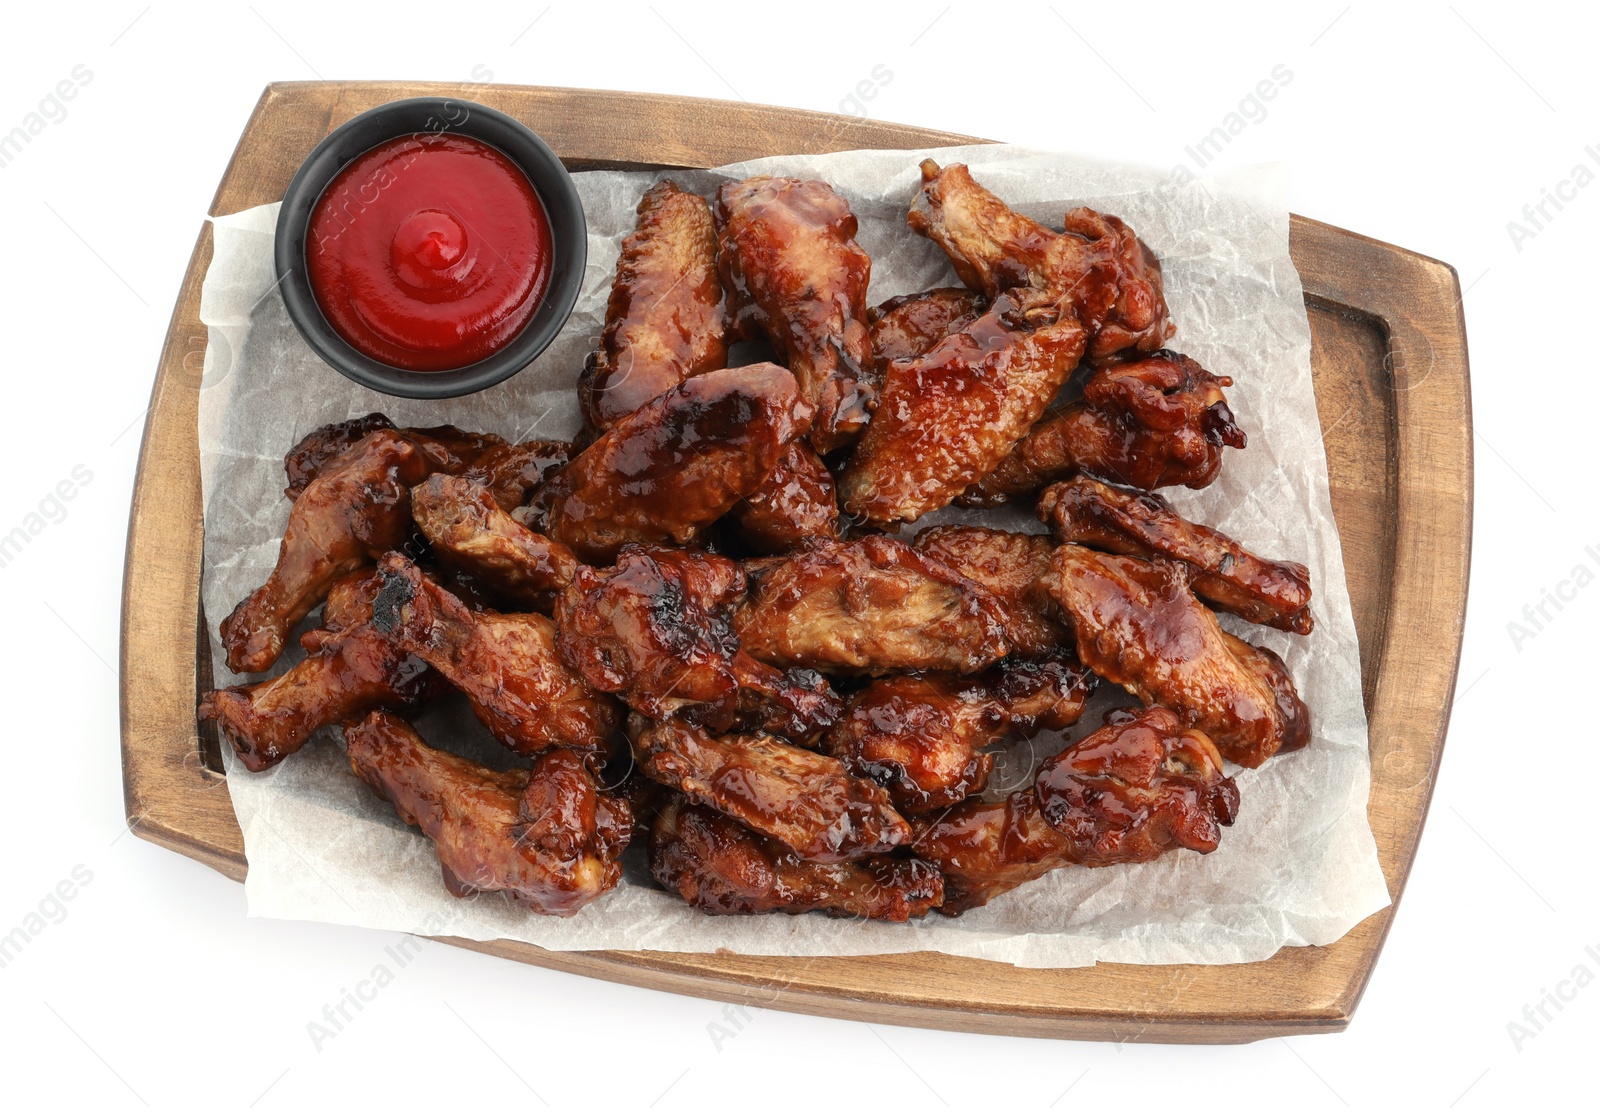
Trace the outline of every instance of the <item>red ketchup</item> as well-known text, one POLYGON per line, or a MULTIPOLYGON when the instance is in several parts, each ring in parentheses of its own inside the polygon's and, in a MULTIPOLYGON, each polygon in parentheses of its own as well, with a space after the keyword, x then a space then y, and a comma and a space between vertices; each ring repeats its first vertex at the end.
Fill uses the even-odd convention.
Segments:
POLYGON ((393 139, 360 155, 334 178, 312 211, 307 238, 308 279, 327 322, 354 348, 377 361, 417 372, 453 370, 482 360, 510 341, 534 313, 550 282, 552 232, 542 203, 524 173, 500 151, 485 143, 462 135, 418 134, 393 139))

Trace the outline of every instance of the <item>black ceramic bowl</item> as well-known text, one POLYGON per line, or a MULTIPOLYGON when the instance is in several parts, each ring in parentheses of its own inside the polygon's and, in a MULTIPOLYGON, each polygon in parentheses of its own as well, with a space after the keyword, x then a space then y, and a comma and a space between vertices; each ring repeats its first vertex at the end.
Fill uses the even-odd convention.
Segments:
POLYGON ((504 113, 470 101, 424 96, 392 102, 358 115, 328 135, 306 159, 287 188, 276 226, 275 267, 280 290, 292 321, 313 349, 337 371, 364 386, 383 393, 410 398, 447 398, 473 393, 503 381, 524 368, 550 344, 568 318, 579 292, 586 261, 586 222, 573 181, 559 159, 532 130, 504 113), (329 183, 350 161, 382 143, 411 133, 461 133, 494 146, 525 173, 545 208, 551 231, 551 276, 543 299, 529 321, 508 343, 484 359, 454 370, 419 372, 398 368, 366 356, 347 342, 329 324, 313 295, 305 263, 307 231, 312 211, 329 183))

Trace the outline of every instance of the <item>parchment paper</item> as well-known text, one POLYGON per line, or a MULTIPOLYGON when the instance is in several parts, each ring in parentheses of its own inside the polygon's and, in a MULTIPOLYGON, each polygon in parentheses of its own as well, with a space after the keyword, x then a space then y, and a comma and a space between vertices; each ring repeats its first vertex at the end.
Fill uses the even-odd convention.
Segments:
MULTIPOLYGON (((623 885, 568 920, 536 916, 496 893, 459 901, 446 894, 431 844, 349 773, 336 732, 327 731, 269 773, 251 775, 225 749, 230 793, 246 839, 249 913, 481 939, 514 938, 552 949, 645 949, 801 955, 868 954, 931 950, 1045 968, 1097 962, 1222 963, 1260 960, 1286 945, 1328 944, 1389 902, 1367 819, 1369 760, 1356 639, 1328 485, 1309 360, 1310 340, 1300 281, 1287 252, 1288 219, 1275 166, 1177 186, 1151 171, 1011 146, 986 145, 916 153, 871 151, 768 159, 705 172, 673 172, 678 183, 709 195, 722 179, 769 173, 823 177, 847 197, 860 221, 859 241, 873 258, 871 302, 956 281, 939 249, 906 229, 904 218, 922 157, 968 162, 981 182, 1030 216, 1055 224, 1069 205, 1084 204, 1124 216, 1162 259, 1177 348, 1235 381, 1228 398, 1250 441, 1246 452, 1229 451, 1219 481, 1205 491, 1165 491, 1182 513, 1233 535, 1258 552, 1307 564, 1315 587, 1315 634, 1305 639, 1223 617, 1226 627, 1283 655, 1315 719, 1310 748, 1237 774, 1243 805, 1236 823, 1209 857, 1182 850, 1145 865, 1057 871, 962 916, 895 925, 805 916, 709 917, 651 886, 640 849, 630 849, 623 885)), ((205 604, 219 686, 235 682, 216 643, 216 623, 270 573, 287 516, 281 457, 303 434, 320 425, 381 409, 400 425, 451 423, 516 439, 572 435, 578 425, 574 378, 598 335, 620 239, 632 226, 637 199, 659 174, 603 171, 575 175, 589 224, 589 257, 582 296, 565 331, 535 364, 508 382, 476 396, 439 402, 403 401, 363 390, 322 364, 293 329, 274 287, 271 259, 275 204, 219 219, 200 314, 210 330, 199 422, 205 504, 205 604)), ((511 761, 457 702, 429 710, 418 725, 428 741, 503 767, 511 761)), ((1013 746, 1000 765, 993 792, 1020 787, 1040 759, 1061 749, 1062 736, 1048 733, 1013 746)), ((1075 731, 1074 738, 1100 724, 1098 706, 1075 731)), ((1012 528, 1043 529, 1029 518, 1011 517, 1012 528)))

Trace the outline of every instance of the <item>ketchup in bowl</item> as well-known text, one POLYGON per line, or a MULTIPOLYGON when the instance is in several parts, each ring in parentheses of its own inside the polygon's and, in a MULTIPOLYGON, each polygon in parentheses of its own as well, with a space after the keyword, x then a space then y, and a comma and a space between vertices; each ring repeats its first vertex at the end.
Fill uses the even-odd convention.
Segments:
POLYGON ((311 292, 330 326, 351 346, 368 357, 394 367, 421 372, 454 370, 482 360, 512 340, 535 313, 551 281, 551 226, 542 201, 521 169, 495 147, 466 135, 421 133, 401 136, 365 151, 335 176, 313 208, 307 228, 305 259, 311 292))

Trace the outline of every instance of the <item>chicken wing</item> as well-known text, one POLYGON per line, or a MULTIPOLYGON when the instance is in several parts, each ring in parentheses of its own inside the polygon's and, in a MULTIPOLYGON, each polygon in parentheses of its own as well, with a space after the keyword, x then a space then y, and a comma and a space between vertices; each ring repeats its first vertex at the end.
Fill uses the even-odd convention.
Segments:
POLYGON ((1298 749, 1310 740, 1309 712, 1298 696, 1282 660, 1271 651, 1250 645, 1222 630, 1214 614, 1194 598, 1181 565, 1099 553, 1078 545, 1063 545, 1053 556, 1048 587, 1073 624, 1080 659, 1100 676, 1123 687, 1147 703, 1159 703, 1177 712, 1185 724, 1205 731, 1227 758, 1247 767, 1256 768, 1277 752, 1298 749))
POLYGON ((322 601, 332 583, 403 542, 411 528, 410 488, 426 476, 429 464, 415 446, 393 431, 377 429, 328 463, 293 503, 275 567, 265 584, 240 603, 219 627, 229 668, 239 674, 265 671, 278 659, 290 630, 322 601))
POLYGON ((855 862, 822 863, 805 860, 780 843, 756 834, 710 808, 687 803, 679 796, 662 808, 651 830, 650 869, 657 882, 705 914, 752 914, 778 911, 794 914, 821 909, 833 915, 901 922, 924 915, 942 900, 944 886, 937 870, 925 862, 874 856, 855 862))
POLYGON ((738 311, 741 330, 761 329, 790 368, 817 413, 809 441, 823 455, 854 440, 872 409, 874 393, 864 374, 870 365, 871 351, 866 322, 865 294, 870 280, 871 260, 854 240, 858 224, 847 203, 827 183, 789 178, 758 177, 724 184, 718 192, 715 210, 720 268, 731 306, 738 311))
POLYGON ((302 437, 285 456, 284 465, 287 482, 285 494, 291 501, 299 498, 305 489, 331 461, 365 438, 368 434, 380 430, 395 430, 393 423, 385 414, 374 412, 364 416, 321 426, 302 437))
POLYGON ((910 826, 891 806, 886 792, 874 783, 850 776, 841 762, 761 734, 719 736, 677 718, 656 722, 634 715, 629 724, 636 762, 645 775, 733 818, 749 828, 784 844, 802 857, 821 862, 838 862, 886 852, 910 839, 910 826))
POLYGON ((378 707, 408 707, 435 693, 439 678, 419 659, 399 649, 390 638, 370 626, 371 607, 380 583, 376 573, 368 572, 349 575, 332 588, 325 613, 330 626, 302 637, 310 655, 277 677, 259 683, 207 692, 197 709, 200 721, 216 721, 223 736, 231 742, 247 769, 259 773, 299 750, 316 730, 378 707))
POLYGON ((746 547, 756 553, 768 555, 785 553, 797 548, 808 538, 836 538, 840 536, 840 517, 833 476, 816 452, 806 443, 797 441, 790 444, 783 457, 766 481, 734 508, 729 517, 746 547))
POLYGON ((1008 662, 978 679, 946 675, 888 677, 875 681, 851 697, 845 718, 828 735, 825 748, 855 776, 872 780, 885 787, 898 811, 908 816, 948 807, 984 790, 995 757, 982 749, 1016 732, 1041 727, 1057 730, 1076 722, 1095 683, 1093 675, 1064 661, 1008 662))
POLYGON ((502 510, 487 487, 460 477, 437 473, 412 490, 412 515, 419 529, 427 537, 441 563, 457 576, 468 578, 492 597, 517 609, 547 610, 553 594, 568 585, 580 564, 570 548, 527 529, 502 510))
POLYGON ((1100 369, 1086 382, 1082 398, 1040 421, 997 467, 966 492, 961 502, 970 506, 995 506, 1081 471, 1112 482, 1146 490, 1164 486, 1183 485, 1199 489, 1211 484, 1220 469, 1224 446, 1243 449, 1248 439, 1234 421, 1222 389, 1233 384, 1231 378, 1214 376, 1189 357, 1163 350, 1146 359, 1100 369))
POLYGON ((380 563, 381 586, 373 607, 373 626, 406 652, 423 660, 466 696, 476 715, 496 738, 515 753, 529 756, 553 747, 603 751, 620 725, 621 711, 610 697, 594 692, 562 662, 555 646, 555 623, 541 615, 473 611, 399 553, 389 553, 380 563))
POLYGON ((997 467, 1029 431, 1066 382, 1083 354, 1086 334, 1073 314, 1052 318, 1042 312, 1025 321, 1020 303, 1010 293, 1001 295, 980 318, 936 343, 924 356, 888 364, 878 408, 839 479, 839 492, 845 512, 879 527, 915 519, 950 502, 997 467))
POLYGON ((963 288, 940 288, 890 299, 868 311, 869 332, 874 363, 880 381, 891 361, 921 357, 939 341, 971 324, 987 307, 988 301, 981 293, 963 288))
MULTIPOLYGON (((623 242, 599 351, 592 356, 578 385, 588 436, 595 437, 688 377, 724 367, 727 356, 726 314, 716 260, 716 233, 708 203, 666 179, 647 192, 640 204, 638 226, 623 242)), ((760 553, 785 552, 807 536, 838 537, 838 512, 831 475, 807 445, 792 442, 770 474, 729 512, 733 525, 748 546, 760 553)))
POLYGON ((914 853, 938 866, 945 878, 946 895, 940 911, 952 915, 984 904, 997 895, 1060 867, 1074 865, 1092 867, 1150 860, 1178 847, 1208 853, 1220 843, 1220 826, 1233 824, 1240 801, 1234 779, 1223 776, 1220 755, 1205 734, 1183 728, 1174 712, 1151 707, 1136 714, 1120 708, 1107 714, 1106 725, 1040 766, 1034 784, 996 803, 973 801, 915 822, 914 853))
POLYGON ((913 670, 973 673, 1009 654, 1003 607, 987 590, 902 542, 879 534, 851 542, 813 542, 792 556, 747 564, 750 592, 734 614, 734 627, 747 654, 781 668, 797 666, 833 673, 877 675, 913 670))
POLYGON ((505 446, 505 441, 496 435, 470 432, 449 425, 420 429, 398 429, 385 414, 374 412, 361 417, 324 425, 307 434, 286 454, 284 463, 288 486, 284 494, 294 500, 332 461, 373 432, 383 430, 395 432, 409 441, 428 458, 430 470, 460 473, 492 451, 505 446))
POLYGON ((1308 570, 1299 563, 1260 559, 1224 533, 1182 519, 1161 496, 1112 487, 1084 475, 1046 488, 1037 506, 1040 519, 1050 525, 1057 540, 1147 559, 1160 557, 1184 563, 1192 592, 1212 605, 1258 623, 1301 634, 1312 631, 1311 592, 1308 570))
POLYGON ((923 185, 913 199, 907 220, 910 228, 940 244, 964 283, 991 298, 1014 291, 1026 315, 1053 303, 1056 316, 1072 311, 1089 333, 1087 355, 1099 362, 1127 349, 1153 351, 1174 332, 1165 303, 1159 262, 1121 219, 1082 207, 1067 212, 1064 233, 1056 233, 1008 207, 999 198, 974 181, 967 167, 958 163, 942 169, 929 159, 922 164, 923 185))
POLYGON ((1176 713, 1160 707, 1139 710, 1115 709, 1106 714, 1104 727, 1040 766, 1033 785, 1044 819, 1069 839, 1075 864, 1091 866, 1148 861, 1177 846, 1208 853, 1220 844, 1222 826, 1234 823, 1240 800, 1235 780, 1223 774, 1222 757, 1210 739, 1198 730, 1184 729, 1176 713))
POLYGON ((619 421, 544 485, 539 500, 546 509, 547 534, 592 563, 607 563, 628 542, 687 544, 765 481, 790 444, 806 430, 812 413, 792 374, 777 365, 761 364, 715 370, 685 380, 619 421))
POLYGON ((303 437, 285 457, 285 471, 289 482, 285 494, 295 500, 334 458, 376 430, 392 430, 415 446, 427 460, 428 472, 464 476, 489 488, 500 508, 509 512, 522 504, 548 471, 567 462, 572 447, 566 442, 536 439, 512 445, 492 434, 466 432, 453 426, 397 429, 385 414, 371 413, 366 416, 320 427, 303 437))
POLYGON ((727 353, 726 318, 716 260, 716 233, 708 202, 665 179, 647 191, 638 206, 636 227, 622 242, 600 344, 578 385, 583 418, 593 434, 601 433, 693 374, 725 366, 727 353))
POLYGON ((383 582, 375 569, 364 569, 340 579, 331 586, 324 602, 321 617, 321 627, 302 635, 300 641, 303 648, 310 652, 317 652, 328 635, 349 630, 357 626, 371 624, 374 603, 383 582))
POLYGON ((570 461, 574 447, 566 441, 534 439, 517 443, 492 447, 472 461, 460 474, 464 479, 487 488, 500 510, 510 513, 522 507, 551 475, 570 461))
POLYGON ((1044 582, 1055 546, 1048 536, 1024 534, 977 526, 950 524, 923 529, 914 538, 916 548, 961 575, 987 588, 1002 605, 1005 635, 1015 655, 1028 658, 1048 656, 1072 644, 1070 631, 1065 627, 1044 582))
POLYGON ((498 890, 539 915, 569 916, 613 888, 621 878, 620 856, 631 838, 632 816, 626 803, 599 792, 582 754, 569 750, 546 751, 530 769, 496 770, 428 746, 405 721, 379 710, 344 731, 351 770, 394 807, 400 818, 434 841, 446 887, 457 897, 498 890))
POLYGON ((744 592, 745 578, 734 562, 702 552, 630 545, 619 554, 615 566, 601 571, 583 566, 556 605, 557 645, 563 660, 597 691, 615 693, 634 710, 657 720, 677 712, 715 730, 763 729, 806 738, 834 723, 841 703, 817 673, 783 673, 742 653, 730 622, 733 600, 744 592))

